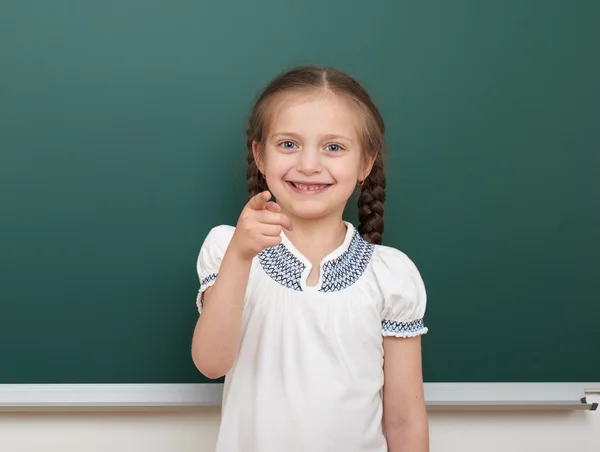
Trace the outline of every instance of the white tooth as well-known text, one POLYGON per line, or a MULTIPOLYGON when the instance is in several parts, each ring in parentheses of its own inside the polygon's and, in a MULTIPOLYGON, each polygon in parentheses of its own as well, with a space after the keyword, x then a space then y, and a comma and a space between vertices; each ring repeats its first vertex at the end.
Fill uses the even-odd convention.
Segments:
POLYGON ((307 191, 313 191, 321 189, 325 187, 325 185, 315 185, 307 186, 303 184, 295 183, 293 183, 294 186, 299 189, 307 191))

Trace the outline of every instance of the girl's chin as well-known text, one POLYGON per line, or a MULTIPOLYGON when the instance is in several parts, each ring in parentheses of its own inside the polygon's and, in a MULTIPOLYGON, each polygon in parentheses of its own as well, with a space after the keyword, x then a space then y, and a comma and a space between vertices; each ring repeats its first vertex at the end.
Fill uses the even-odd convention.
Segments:
POLYGON ((315 199, 316 200, 311 200, 291 202, 289 205, 285 206, 285 210, 288 211, 290 215, 300 218, 307 219, 316 219, 342 214, 345 206, 330 205, 329 203, 325 205, 315 199))

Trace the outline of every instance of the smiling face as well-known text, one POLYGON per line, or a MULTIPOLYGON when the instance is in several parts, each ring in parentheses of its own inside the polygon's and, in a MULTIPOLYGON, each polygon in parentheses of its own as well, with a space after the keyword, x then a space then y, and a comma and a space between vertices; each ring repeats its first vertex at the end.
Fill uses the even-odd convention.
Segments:
POLYGON ((347 99, 326 91, 318 91, 314 93, 292 93, 282 94, 273 113, 261 150, 257 142, 253 144, 253 151, 260 170, 264 175, 270 190, 283 210, 293 216, 301 218, 322 218, 342 215, 346 204, 358 182, 367 176, 368 170, 362 150, 359 134, 360 118, 347 99))

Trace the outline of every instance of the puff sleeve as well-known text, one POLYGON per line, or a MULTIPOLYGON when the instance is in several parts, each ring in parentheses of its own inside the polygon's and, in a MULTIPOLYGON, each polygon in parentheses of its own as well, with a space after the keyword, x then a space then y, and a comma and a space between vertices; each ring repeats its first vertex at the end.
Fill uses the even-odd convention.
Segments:
POLYGON ((428 329, 424 323, 424 318, 427 300, 425 286, 419 271, 416 266, 404 253, 391 247, 379 246, 374 256, 374 274, 383 298, 381 313, 381 331, 384 336, 413 337, 427 333, 428 329))
POLYGON ((202 310, 203 296, 205 291, 215 283, 223 257, 234 232, 234 227, 226 225, 221 225, 215 227, 209 231, 202 245, 198 256, 196 265, 200 286, 196 299, 196 304, 200 314, 202 310))

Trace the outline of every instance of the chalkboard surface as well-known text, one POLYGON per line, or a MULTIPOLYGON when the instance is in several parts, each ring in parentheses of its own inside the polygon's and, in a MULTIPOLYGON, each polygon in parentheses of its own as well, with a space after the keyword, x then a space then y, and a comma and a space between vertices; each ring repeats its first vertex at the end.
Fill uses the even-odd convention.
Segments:
MULTIPOLYGON (((600 3, 514 0, 501 2, 447 1, 268 0, 211 2, 178 0, 28 1, 8 0, 0 8, 0 383, 160 383, 205 382, 190 360, 191 335, 196 319, 196 256, 206 233, 217 224, 234 224, 245 201, 245 121, 255 95, 273 75, 293 65, 309 63, 337 66, 362 80, 380 106, 389 131, 388 186, 384 243, 402 249, 417 263, 428 288, 427 334, 423 340, 426 382, 561 381, 592 381, 600 376, 600 361, 586 359, 585 353, 599 349, 600 233, 600 3)), ((356 208, 350 207, 347 219, 356 223, 356 208)))

